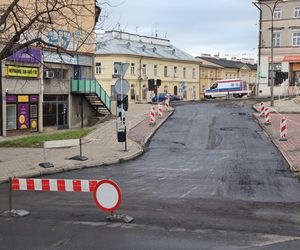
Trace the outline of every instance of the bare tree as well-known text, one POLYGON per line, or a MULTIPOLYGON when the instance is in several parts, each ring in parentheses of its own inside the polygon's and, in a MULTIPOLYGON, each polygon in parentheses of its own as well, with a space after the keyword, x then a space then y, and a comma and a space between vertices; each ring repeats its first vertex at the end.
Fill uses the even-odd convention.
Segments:
POLYGON ((94 29, 100 15, 101 10, 100 5, 105 3, 92 0, 1 0, 0 9, 0 61, 6 58, 22 48, 31 46, 53 48, 60 52, 75 51, 88 52, 93 53, 94 35, 94 29))

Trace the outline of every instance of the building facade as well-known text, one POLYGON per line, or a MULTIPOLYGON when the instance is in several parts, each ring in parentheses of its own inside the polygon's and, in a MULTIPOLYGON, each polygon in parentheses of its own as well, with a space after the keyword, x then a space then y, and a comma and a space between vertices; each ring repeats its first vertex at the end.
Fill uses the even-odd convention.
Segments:
POLYGON ((186 100, 199 100, 200 96, 200 83, 199 74, 200 62, 190 55, 170 44, 170 40, 154 37, 150 37, 118 31, 109 31, 104 34, 99 35, 96 39, 95 66, 95 77, 110 95, 114 95, 114 86, 119 76, 114 67, 115 62, 129 63, 129 67, 124 77, 129 82, 130 88, 128 95, 130 101, 146 102, 150 101, 154 91, 148 91, 148 79, 161 79, 161 85, 158 89, 158 93, 168 93, 181 96, 186 100))
POLYGON ((200 75, 202 90, 203 92, 211 86, 213 82, 217 80, 228 79, 234 79, 239 78, 245 80, 248 86, 248 89, 254 92, 255 90, 253 89, 255 86, 257 71, 257 65, 255 64, 246 63, 238 61, 224 59, 222 58, 206 56, 199 56, 201 57, 196 57, 202 64, 200 68, 200 75))
MULTIPOLYGON (((95 17, 96 9, 94 0, 85 0, 86 6, 90 7, 86 13, 82 12, 76 19, 76 25, 66 25, 57 26, 45 31, 45 40, 49 43, 61 47, 63 52, 59 52, 50 46, 24 48, 16 52, 2 61, 1 65, 2 73, 1 77, 2 89, 2 136, 36 132, 41 132, 47 130, 63 129, 83 126, 89 122, 89 118, 95 116, 98 112, 99 107, 103 106, 101 100, 97 92, 101 91, 101 85, 94 80, 93 62, 94 54, 94 35, 95 17)), ((2 41, 5 42, 5 38, 9 37, 9 30, 1 33, 2 41)), ((27 4, 34 1, 28 0, 27 4)))
POLYGON ((259 45, 260 53, 260 61, 258 78, 259 88, 259 95, 270 96, 271 74, 271 41, 273 44, 273 70, 276 71, 288 72, 288 79, 281 84, 274 82, 274 95, 295 95, 299 93, 300 62, 300 0, 277 1, 272 18, 272 13, 268 7, 274 8, 275 1, 261 1, 258 2, 261 12, 261 29, 259 45), (271 32, 272 22, 273 18, 273 38, 271 32))

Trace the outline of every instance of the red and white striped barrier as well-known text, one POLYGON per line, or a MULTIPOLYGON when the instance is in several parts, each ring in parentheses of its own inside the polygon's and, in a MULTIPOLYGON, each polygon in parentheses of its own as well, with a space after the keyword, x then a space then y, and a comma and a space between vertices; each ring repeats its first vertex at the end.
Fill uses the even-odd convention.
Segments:
POLYGON ((265 107, 265 103, 263 102, 261 102, 260 115, 260 117, 264 117, 265 107))
POLYGON ((95 187, 100 180, 79 180, 57 179, 33 179, 17 178, 13 178, 12 181, 12 190, 21 191, 47 191, 70 192, 94 192, 95 187))
POLYGON ((117 209, 119 208, 122 198, 121 190, 116 183, 111 180, 82 180, 60 179, 50 179, 18 178, 10 178, 9 200, 9 210, 2 213, 3 215, 18 216, 22 216, 30 214, 25 210, 16 210, 12 209, 12 191, 45 191, 68 192, 92 192, 94 197, 94 201, 99 208, 104 211, 113 213, 117 209))
POLYGON ((169 112, 169 99, 168 97, 165 101, 165 112, 169 112))
POLYGON ((280 121, 280 140, 282 141, 286 141, 287 139, 287 119, 284 117, 282 117, 280 121))
POLYGON ((163 113, 162 103, 160 102, 158 105, 158 117, 162 117, 163 113))
POLYGON ((152 105, 150 113, 150 124, 155 124, 156 120, 155 122, 155 107, 156 106, 152 105))
POLYGON ((266 126, 271 125, 270 116, 270 111, 268 107, 265 107, 264 111, 265 109, 265 124, 266 126))

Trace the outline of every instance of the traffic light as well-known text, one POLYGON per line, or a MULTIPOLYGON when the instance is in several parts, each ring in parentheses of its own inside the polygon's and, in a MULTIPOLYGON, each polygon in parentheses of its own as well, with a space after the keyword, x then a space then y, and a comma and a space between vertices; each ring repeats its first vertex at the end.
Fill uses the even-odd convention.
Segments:
POLYGON ((161 86, 161 79, 157 79, 156 82, 157 87, 161 86))
POLYGON ((123 108, 126 112, 128 109, 128 95, 123 95, 123 100, 121 100, 121 96, 119 93, 117 96, 117 107, 120 108, 121 108, 122 102, 123 104, 123 108))
POLYGON ((155 80, 153 79, 148 79, 148 89, 149 91, 154 90, 155 90, 156 86, 155 85, 155 80))

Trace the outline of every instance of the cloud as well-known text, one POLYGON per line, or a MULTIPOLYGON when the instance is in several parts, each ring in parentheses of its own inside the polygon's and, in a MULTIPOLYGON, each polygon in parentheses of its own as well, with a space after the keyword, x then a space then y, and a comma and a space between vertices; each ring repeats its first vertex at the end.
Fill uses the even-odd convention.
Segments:
MULTIPOLYGON (((142 35, 153 35, 157 32, 159 36, 164 38, 166 34, 171 43, 182 49, 192 48, 186 51, 195 56, 199 49, 207 50, 215 48, 221 51, 251 51, 257 46, 258 34, 258 28, 256 24, 258 21, 258 10, 252 5, 251 1, 243 0, 223 0, 205 1, 193 0, 177 1, 147 0, 126 0, 123 4, 110 10, 112 14, 109 20, 112 26, 116 27, 116 23, 119 22, 122 29, 128 32, 138 33, 142 35), (193 48, 199 48, 195 50, 193 48)), ((114 0, 112 4, 116 4, 120 2, 114 0)))

